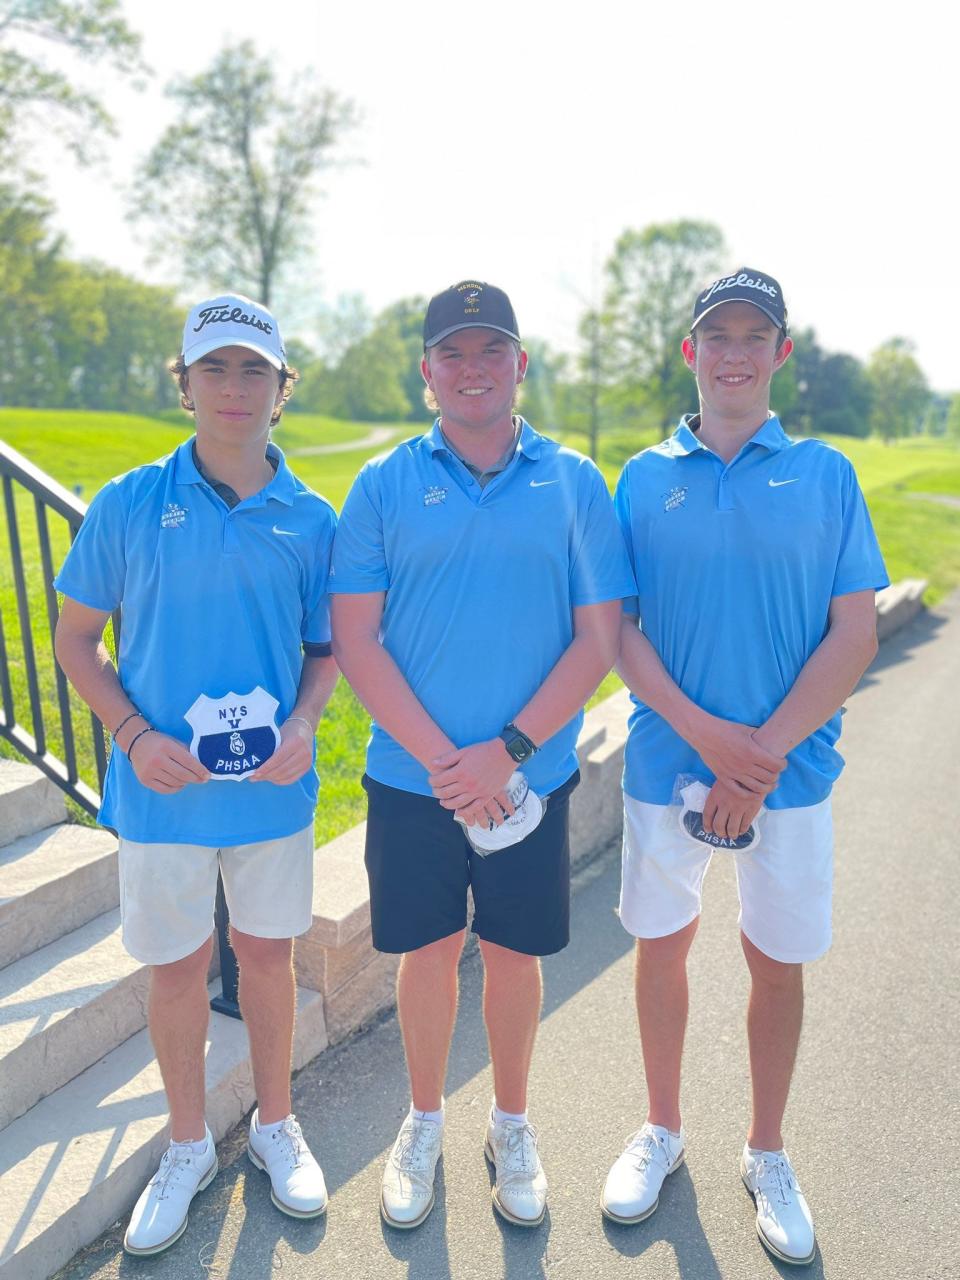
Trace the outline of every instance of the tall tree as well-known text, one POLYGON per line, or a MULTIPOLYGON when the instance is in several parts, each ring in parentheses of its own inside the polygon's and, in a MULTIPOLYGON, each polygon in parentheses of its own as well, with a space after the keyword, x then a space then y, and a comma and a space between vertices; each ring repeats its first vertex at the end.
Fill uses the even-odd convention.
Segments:
POLYGON ((956 393, 951 398, 945 424, 946 432, 949 439, 960 446, 960 393, 956 393))
POLYGON ((181 317, 169 291, 142 284, 106 267, 71 262, 62 255, 62 239, 50 229, 51 206, 41 197, 0 182, 0 279, 4 283, 0 316, 0 348, 5 354, 0 366, 0 403, 40 407, 102 408, 111 410, 150 411, 176 402, 164 362, 178 350, 181 317))
POLYGON ((887 443, 900 436, 912 434, 919 429, 930 395, 927 381, 914 356, 914 345, 908 340, 896 336, 873 351, 867 369, 867 374, 873 391, 872 428, 887 443))
POLYGON ((358 122, 354 105, 331 90, 313 88, 313 76, 303 76, 284 92, 278 84, 272 62, 249 41, 223 49, 205 73, 173 82, 168 91, 180 111, 139 168, 134 186, 133 216, 151 223, 157 257, 174 261, 183 275, 206 277, 211 286, 245 290, 264 303, 271 303, 282 271, 289 272, 306 253, 309 211, 318 193, 317 176, 333 164, 333 153, 343 134, 358 122))
POLYGON ((67 49, 76 59, 128 75, 144 70, 140 57, 140 39, 124 20, 119 0, 0 0, 0 156, 7 165, 17 146, 41 118, 44 127, 58 131, 76 157, 84 163, 96 154, 99 136, 115 132, 113 121, 96 90, 79 85, 68 73, 44 58, 44 48, 67 49))
MULTIPOLYGON (((827 353, 820 347, 812 327, 795 334, 795 352, 786 368, 793 366, 796 374, 797 391, 794 415, 797 429, 810 435, 839 434, 864 437, 870 434, 873 389, 863 364, 855 357, 846 353, 827 353)), ((782 376, 782 372, 774 382, 774 389, 782 376)))
POLYGON ((666 427, 690 396, 690 376, 680 355, 680 344, 688 329, 695 290, 720 273, 726 252, 722 232, 712 223, 685 220, 650 225, 642 230, 627 229, 622 233, 605 267, 606 293, 600 317, 605 381, 618 387, 620 398, 642 404, 666 427))

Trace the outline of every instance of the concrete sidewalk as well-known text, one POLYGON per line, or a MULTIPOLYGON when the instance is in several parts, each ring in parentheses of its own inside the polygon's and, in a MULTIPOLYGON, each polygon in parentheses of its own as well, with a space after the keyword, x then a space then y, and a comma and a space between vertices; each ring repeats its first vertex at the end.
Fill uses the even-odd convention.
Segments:
POLYGON ((667 1183, 657 1215, 634 1228, 616 1227, 601 1218, 597 1200, 607 1168, 643 1117, 645 1097, 633 1006, 631 942, 617 923, 618 852, 613 848, 578 876, 571 947, 544 963, 546 997, 532 1080, 531 1105, 551 1186, 548 1217, 538 1230, 513 1229, 494 1214, 481 1142, 491 1083, 479 1006, 481 975, 476 953, 463 963, 461 1008, 450 1065, 446 1140, 435 1210, 421 1229, 403 1234, 382 1226, 378 1212, 380 1170, 409 1101, 401 1044, 394 1016, 317 1058, 295 1081, 295 1107, 326 1174, 332 1202, 325 1218, 304 1224, 282 1216, 270 1205, 266 1178, 246 1161, 242 1129, 220 1144, 221 1175, 194 1203, 188 1233, 167 1253, 149 1261, 126 1258, 119 1250, 122 1228, 109 1234, 60 1273, 62 1280, 116 1277, 285 1277, 432 1280, 650 1276, 660 1280, 747 1280, 779 1273, 837 1280, 931 1280, 960 1275, 957 1058, 959 1017, 955 949, 960 866, 956 853, 956 764, 960 751, 960 596, 893 636, 849 704, 842 747, 851 763, 836 793, 837 873, 834 949, 808 971, 807 1022, 787 1125, 788 1145, 817 1222, 820 1253, 809 1269, 793 1269, 771 1261, 755 1238, 752 1205, 739 1180, 737 1164, 748 1115, 744 1006, 747 982, 738 944, 733 870, 719 854, 707 882, 703 923, 691 960, 691 1013, 685 1073, 686 1165, 667 1183))

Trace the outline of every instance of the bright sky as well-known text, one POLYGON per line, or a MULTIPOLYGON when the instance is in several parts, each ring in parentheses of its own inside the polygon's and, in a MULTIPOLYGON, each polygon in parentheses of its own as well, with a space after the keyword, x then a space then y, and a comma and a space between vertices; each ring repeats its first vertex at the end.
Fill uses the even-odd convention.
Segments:
POLYGON ((567 7, 556 0, 484 0, 483 4, 320 3, 303 0, 232 0, 226 5, 183 0, 124 0, 129 22, 145 36, 145 56, 157 74, 146 95, 115 89, 107 96, 123 130, 105 171, 81 176, 63 160, 50 185, 74 254, 98 258, 156 283, 164 280, 123 218, 122 183, 170 116, 160 88, 174 74, 202 71, 225 41, 251 37, 287 72, 310 66, 319 81, 356 100, 365 118, 345 147, 364 164, 330 173, 316 216, 316 272, 288 307, 300 319, 345 293, 362 293, 375 311, 404 295, 434 292, 463 277, 478 276, 508 289, 524 332, 570 349, 583 306, 598 296, 601 267, 622 229, 690 216, 719 224, 730 246, 729 270, 745 262, 780 278, 795 327, 813 324, 824 346, 863 357, 894 334, 909 337, 934 388, 960 390, 960 373, 951 336, 960 284, 957 249, 955 51, 942 4, 919 0, 896 8, 855 0, 722 4, 697 0, 649 5, 593 0, 567 7))

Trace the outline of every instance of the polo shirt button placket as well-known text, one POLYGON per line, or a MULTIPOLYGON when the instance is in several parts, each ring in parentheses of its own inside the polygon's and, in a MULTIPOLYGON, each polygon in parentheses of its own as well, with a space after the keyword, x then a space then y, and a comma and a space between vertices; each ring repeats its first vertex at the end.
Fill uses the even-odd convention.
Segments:
POLYGON ((729 510, 733 509, 733 503, 730 496, 730 492, 728 484, 729 475, 727 469, 722 470, 719 478, 718 493, 718 500, 717 504, 718 510, 729 510))

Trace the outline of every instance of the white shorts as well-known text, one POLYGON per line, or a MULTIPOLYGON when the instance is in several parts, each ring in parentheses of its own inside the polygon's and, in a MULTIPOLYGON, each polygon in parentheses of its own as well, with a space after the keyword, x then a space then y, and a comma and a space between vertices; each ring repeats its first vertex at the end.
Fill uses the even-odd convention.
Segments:
POLYGON ((270 841, 219 848, 188 844, 141 843, 119 839, 120 900, 123 942, 128 952, 141 963, 153 965, 172 963, 194 953, 210 936, 213 930, 218 868, 222 873, 231 925, 242 932, 261 938, 291 938, 308 931, 312 923, 314 834, 312 825, 292 835, 270 841))
MULTIPOLYGON (((806 963, 823 954, 830 947, 833 867, 832 815, 829 798, 811 807, 766 811, 762 818, 761 841, 752 852, 716 851, 718 858, 734 858, 740 904, 739 926, 750 941, 764 954, 783 963, 806 963)), ((627 931, 639 938, 661 938, 681 930, 701 913, 702 882, 714 851, 683 836, 676 823, 666 824, 665 806, 643 803, 625 795, 620 918, 627 931)))

